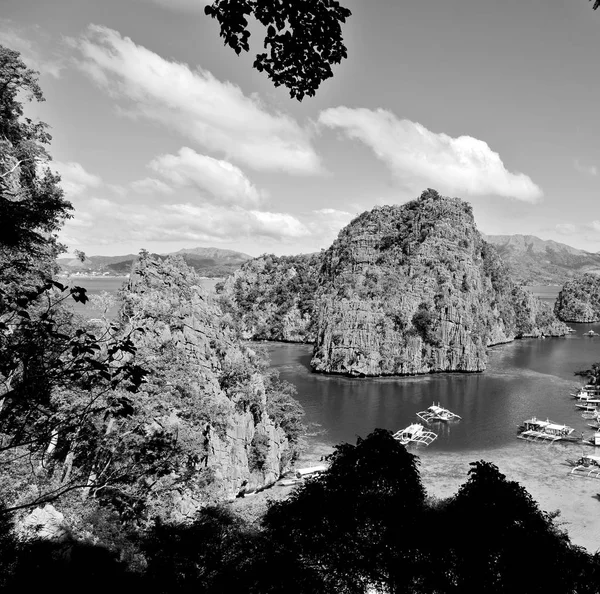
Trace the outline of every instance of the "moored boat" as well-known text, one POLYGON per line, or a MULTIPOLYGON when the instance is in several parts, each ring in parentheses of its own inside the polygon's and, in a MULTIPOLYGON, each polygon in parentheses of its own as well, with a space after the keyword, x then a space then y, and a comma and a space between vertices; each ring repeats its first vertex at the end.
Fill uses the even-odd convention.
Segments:
POLYGON ((580 441, 580 438, 570 436, 575 430, 568 426, 555 423, 547 419, 546 421, 540 420, 533 416, 531 419, 525 421, 520 428, 520 434, 517 438, 532 441, 553 443, 557 441, 580 441))
POLYGON ((567 463, 573 467, 570 473, 591 478, 600 478, 600 455, 586 455, 574 460, 567 459, 567 463))
POLYGON ((579 402, 575 404, 576 408, 588 412, 595 412, 600 406, 600 399, 596 398, 592 398, 584 401, 579 402))
POLYGON ((430 445, 437 437, 437 434, 430 431, 426 431, 422 424, 416 423, 410 425, 404 429, 397 432, 392 436, 403 445, 418 444, 430 445))
POLYGON ((589 330, 589 331, 584 333, 584 336, 588 336, 592 337, 600 335, 593 330, 589 330))
POLYGON ((428 423, 438 421, 445 422, 453 420, 460 420, 461 417, 447 409, 440 406, 439 403, 437 405, 434 403, 424 411, 418 412, 417 416, 424 421, 428 423))

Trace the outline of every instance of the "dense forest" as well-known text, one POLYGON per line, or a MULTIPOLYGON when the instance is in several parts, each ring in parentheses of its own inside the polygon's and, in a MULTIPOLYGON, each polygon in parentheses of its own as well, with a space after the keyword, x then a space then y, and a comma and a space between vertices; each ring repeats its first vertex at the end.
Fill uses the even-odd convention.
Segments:
MULTIPOLYGON (((270 504, 265 515, 252 522, 238 516, 227 502, 247 489, 268 485, 288 468, 298 454, 302 433, 302 411, 293 397, 293 388, 272 373, 259 349, 242 341, 234 321, 199 286, 197 274, 180 258, 156 259, 143 252, 121 294, 119 319, 80 320, 68 307, 69 300, 87 302, 86 288, 65 286, 56 280, 55 258, 64 250, 55 234, 73 211, 48 163, 49 128, 26 117, 24 101, 44 99, 35 72, 27 68, 16 52, 0 46, 0 453, 0 592, 144 591, 149 593, 222 592, 465 592, 599 592, 600 558, 572 545, 553 515, 542 511, 525 490, 484 460, 475 463, 456 495, 442 502, 428 497, 422 485, 417 458, 381 429, 354 444, 340 444, 328 460, 328 471, 296 488, 289 498, 270 504)), ((308 293, 297 307, 311 307, 308 293)))

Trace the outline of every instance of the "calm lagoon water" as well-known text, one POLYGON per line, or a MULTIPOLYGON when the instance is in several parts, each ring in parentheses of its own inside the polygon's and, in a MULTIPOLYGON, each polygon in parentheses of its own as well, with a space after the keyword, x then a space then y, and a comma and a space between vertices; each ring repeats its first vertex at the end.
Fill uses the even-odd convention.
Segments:
MULTIPOLYGON (((318 440, 333 445, 344 441, 354 443, 357 436, 364 437, 375 428, 382 427, 395 431, 417 421, 416 413, 437 402, 461 416, 463 420, 446 424, 437 423, 430 425, 439 438, 427 449, 445 451, 495 449, 515 441, 518 426, 526 419, 534 415, 570 425, 578 432, 592 433, 568 394, 582 383, 582 378, 574 375, 574 371, 589 368, 592 363, 600 361, 600 337, 590 338, 582 334, 591 329, 600 332, 600 324, 573 324, 576 333, 563 338, 524 339, 490 348, 487 371, 476 374, 456 373, 400 378, 357 379, 311 373, 309 365, 313 347, 305 345, 271 343, 266 345, 273 367, 280 371, 280 377, 295 385, 298 399, 306 410, 306 422, 319 424, 323 433, 318 440)), ((529 287, 536 294, 551 303, 555 300, 560 287, 529 287)))
MULTIPOLYGON (((279 370, 281 378, 295 384, 298 399, 305 408, 307 422, 318 424, 323 432, 317 440, 333 445, 344 441, 355 442, 356 436, 365 436, 376 427, 398 430, 417 420, 415 414, 437 401, 464 418, 459 422, 431 425, 440 436, 428 449, 443 451, 493 449, 515 441, 517 426, 532 415, 571 425, 578 431, 591 431, 574 406, 574 401, 567 395, 583 382, 572 373, 600 360, 600 337, 590 338, 582 335, 591 328, 600 333, 600 324, 572 324, 577 333, 563 338, 525 339, 490 349, 488 369, 480 374, 454 373, 402 378, 359 379, 313 374, 310 370, 311 346, 280 343, 265 343, 273 367, 279 370)), ((106 291, 114 294, 127 279, 123 277, 68 278, 68 283, 85 287, 90 295, 106 291)), ((531 286, 530 290, 543 299, 553 303, 561 287, 531 286)), ((96 317, 101 314, 88 305, 74 304, 74 309, 86 317, 96 317)), ((206 279, 206 285, 210 290, 219 279, 206 279)))

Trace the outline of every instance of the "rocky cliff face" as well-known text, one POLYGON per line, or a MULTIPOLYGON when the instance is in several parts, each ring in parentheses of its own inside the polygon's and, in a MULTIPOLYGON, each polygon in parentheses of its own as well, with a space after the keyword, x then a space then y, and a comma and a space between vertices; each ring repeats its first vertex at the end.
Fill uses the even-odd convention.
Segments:
POLYGON ((584 274, 566 283, 560 293, 555 304, 555 312, 560 320, 572 322, 595 322, 600 321, 600 275, 594 274, 584 274))
POLYGON ((262 340, 274 340, 290 342, 313 342, 315 337, 314 326, 314 305, 318 287, 318 276, 321 263, 319 254, 277 257, 273 255, 265 255, 245 263, 234 275, 230 276, 218 290, 220 303, 244 337, 262 340))
POLYGON ((255 489, 274 482, 287 468, 295 454, 294 436, 287 433, 282 422, 269 414, 270 399, 279 398, 277 387, 264 373, 264 364, 256 353, 241 344, 235 332, 225 323, 220 309, 203 290, 195 273, 179 258, 170 258, 162 262, 144 256, 135 266, 129 285, 123 292, 121 319, 132 327, 138 328, 136 342, 139 353, 152 373, 140 400, 160 427, 171 427, 177 437, 179 450, 176 468, 170 476, 160 478, 160 495, 154 504, 159 509, 169 509, 171 520, 192 516, 200 506, 216 499, 233 498, 241 492, 255 489), (179 479, 187 472, 188 480, 184 483, 179 479))
POLYGON ((487 363, 486 347, 522 336, 563 335, 568 331, 541 302, 513 284, 493 247, 483 241, 475 226, 470 205, 458 199, 442 197, 430 189, 417 200, 401 206, 385 206, 362 214, 341 231, 338 238, 325 254, 321 273, 322 293, 316 313, 317 332, 312 366, 316 371, 368 376, 456 371, 483 371, 487 363))

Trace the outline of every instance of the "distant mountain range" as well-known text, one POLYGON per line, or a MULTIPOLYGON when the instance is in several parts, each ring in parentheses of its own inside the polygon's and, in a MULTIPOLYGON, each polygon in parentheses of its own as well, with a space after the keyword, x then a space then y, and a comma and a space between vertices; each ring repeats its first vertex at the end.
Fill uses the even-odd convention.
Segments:
MULTIPOLYGON (((553 284, 562 285, 570 279, 583 273, 592 272, 600 273, 600 253, 592 253, 550 240, 544 240, 532 235, 482 235, 484 239, 495 246, 501 257, 508 266, 514 279, 522 284, 553 284)), ((235 251, 210 247, 197 247, 167 254, 153 254, 163 259, 170 255, 182 255, 185 261, 202 276, 213 277, 225 277, 237 270, 245 262, 254 258, 250 255, 235 251)), ((79 259, 61 258, 56 260, 64 273, 76 273, 121 275, 128 274, 138 255, 128 254, 121 256, 91 256, 82 263, 79 259)))
MULTIPOLYGON (((201 276, 212 277, 222 277, 227 276, 236 270, 246 261, 253 258, 249 255, 235 251, 210 247, 199 247, 188 249, 184 249, 168 254, 152 254, 164 260, 168 255, 181 255, 189 266, 195 269, 201 276)), ((133 263, 139 257, 133 253, 121 256, 90 256, 83 262, 76 258, 59 258, 57 261, 63 273, 70 274, 76 273, 91 274, 125 275, 130 272, 133 263)))
POLYGON ((526 284, 553 284, 562 285, 570 279, 583 273, 592 272, 600 273, 600 253, 592 253, 550 240, 544 240, 532 235, 482 235, 485 240, 494 245, 505 263, 509 266, 512 276, 516 281, 526 284))

